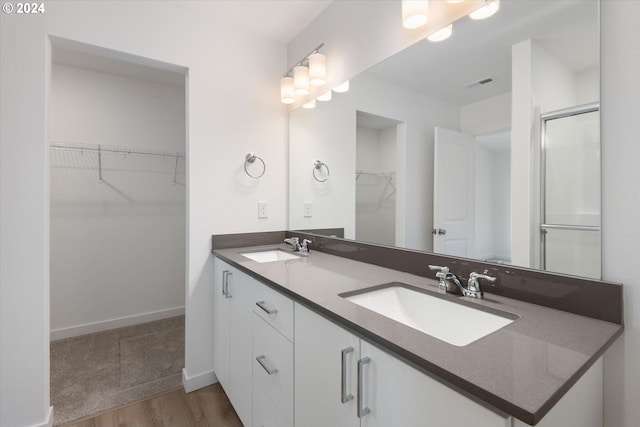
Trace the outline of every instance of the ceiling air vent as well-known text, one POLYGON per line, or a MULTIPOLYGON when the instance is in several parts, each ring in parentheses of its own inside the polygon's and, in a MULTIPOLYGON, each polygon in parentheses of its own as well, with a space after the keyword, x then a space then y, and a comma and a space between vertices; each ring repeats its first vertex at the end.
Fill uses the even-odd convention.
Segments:
POLYGON ((472 88, 483 85, 493 82, 493 78, 489 77, 488 77, 480 80, 469 83, 464 86, 466 88, 472 88))

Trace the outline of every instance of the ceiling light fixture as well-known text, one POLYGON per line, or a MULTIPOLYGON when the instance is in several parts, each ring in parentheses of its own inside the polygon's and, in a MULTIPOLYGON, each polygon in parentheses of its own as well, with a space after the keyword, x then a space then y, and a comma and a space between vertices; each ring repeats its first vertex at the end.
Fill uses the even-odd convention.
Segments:
POLYGON ((499 10, 499 6, 500 0, 485 0, 485 4, 483 6, 469 14, 470 19, 479 20, 485 19, 495 14, 499 10))
POLYGON ((427 37, 428 40, 432 42, 437 42, 445 40, 449 38, 452 34, 452 32, 453 24, 449 24, 449 25, 433 33, 427 37))
POLYGON ((415 29, 425 25, 428 20, 429 4, 428 0, 402 0, 402 21, 404 28, 411 29, 415 29))
POLYGON ((295 96, 305 96, 309 94, 309 85, 317 86, 321 86, 325 84, 326 76, 326 56, 318 51, 325 45, 322 43, 299 61, 284 74, 281 80, 281 102, 287 104, 291 104, 295 102, 295 96))
POLYGON ((347 80, 334 88, 333 91, 337 93, 343 93, 348 91, 349 89, 349 80, 347 80))

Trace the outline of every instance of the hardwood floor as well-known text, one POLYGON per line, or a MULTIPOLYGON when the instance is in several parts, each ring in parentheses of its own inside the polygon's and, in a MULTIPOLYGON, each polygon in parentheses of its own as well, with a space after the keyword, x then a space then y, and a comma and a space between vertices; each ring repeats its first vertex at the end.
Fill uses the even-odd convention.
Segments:
POLYGON ((182 388, 178 390, 156 396, 76 421, 60 425, 60 427, 242 427, 242 424, 219 384, 215 384, 186 395, 182 388))

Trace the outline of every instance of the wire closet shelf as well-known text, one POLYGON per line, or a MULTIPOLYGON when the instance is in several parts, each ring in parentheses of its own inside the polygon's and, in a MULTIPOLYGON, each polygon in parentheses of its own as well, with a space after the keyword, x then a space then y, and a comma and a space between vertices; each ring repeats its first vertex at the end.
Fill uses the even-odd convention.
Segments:
POLYGON ((99 181, 103 181, 103 176, 104 162, 103 155, 108 154, 122 155, 125 159, 128 156, 138 156, 167 159, 174 159, 173 166, 173 183, 178 185, 178 166, 180 159, 186 159, 185 153, 179 152, 172 152, 148 149, 139 147, 133 148, 122 146, 107 145, 55 140, 50 143, 50 150, 65 152, 73 152, 83 154, 88 152, 97 156, 97 161, 98 177, 99 181))

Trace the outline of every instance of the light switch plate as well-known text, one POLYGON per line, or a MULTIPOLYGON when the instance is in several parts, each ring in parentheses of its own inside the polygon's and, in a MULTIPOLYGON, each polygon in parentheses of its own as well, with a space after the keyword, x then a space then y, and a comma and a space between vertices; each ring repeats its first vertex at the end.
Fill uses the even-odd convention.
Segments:
POLYGON ((268 218, 268 202, 266 201, 259 201, 258 204, 258 218, 268 218))
POLYGON ((304 217, 312 217, 312 202, 308 201, 306 202, 304 202, 304 217))

